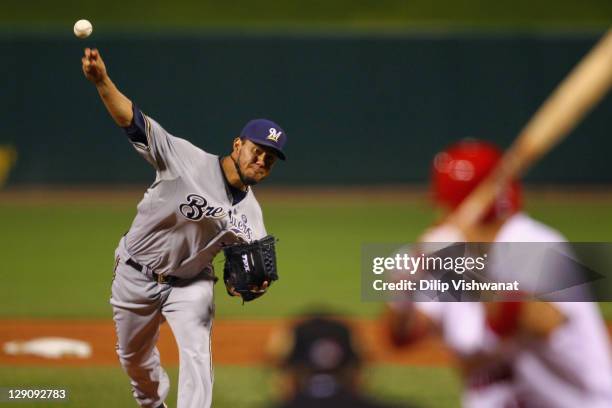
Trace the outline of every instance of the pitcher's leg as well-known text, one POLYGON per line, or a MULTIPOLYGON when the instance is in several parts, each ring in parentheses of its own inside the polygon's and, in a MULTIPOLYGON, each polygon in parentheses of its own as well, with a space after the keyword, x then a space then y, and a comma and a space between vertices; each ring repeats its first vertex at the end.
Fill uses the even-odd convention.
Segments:
POLYGON ((169 378, 161 366, 159 355, 156 345, 159 335, 159 326, 163 320, 161 312, 161 300, 164 295, 156 283, 149 280, 139 272, 127 265, 120 263, 117 268, 115 278, 113 282, 111 302, 113 306, 113 316, 117 337, 117 345, 116 350, 123 368, 130 378, 134 396, 140 406, 146 408, 156 408, 164 402, 169 390, 169 378))
POLYGON ((211 333, 214 310, 213 287, 213 282, 209 280, 194 280, 183 286, 174 286, 163 308, 163 313, 174 334, 179 350, 180 360, 177 408, 207 408, 211 406, 212 398, 213 377, 211 347, 211 333))

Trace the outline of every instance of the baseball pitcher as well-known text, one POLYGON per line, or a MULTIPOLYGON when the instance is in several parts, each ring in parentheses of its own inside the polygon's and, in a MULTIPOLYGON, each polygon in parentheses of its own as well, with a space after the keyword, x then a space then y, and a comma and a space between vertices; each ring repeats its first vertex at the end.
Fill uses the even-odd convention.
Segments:
POLYGON ((95 85, 101 99, 114 121, 124 129, 133 147, 155 169, 156 177, 137 207, 137 214, 129 230, 121 239, 115 253, 115 269, 111 301, 118 342, 117 351, 122 366, 130 378, 134 396, 141 407, 152 408, 165 407, 170 380, 161 366, 156 344, 161 322, 167 321, 175 337, 180 354, 177 408, 199 408, 211 406, 213 378, 211 355, 211 331, 214 312, 213 285, 216 280, 211 261, 220 250, 228 251, 224 278, 228 293, 249 301, 261 296, 277 277, 273 237, 267 236, 260 207, 251 188, 269 175, 277 159, 284 159, 285 132, 274 122, 264 119, 251 120, 233 141, 231 153, 223 158, 203 151, 186 140, 171 135, 159 124, 145 114, 112 83, 99 50, 86 48, 81 61, 85 77, 95 85))

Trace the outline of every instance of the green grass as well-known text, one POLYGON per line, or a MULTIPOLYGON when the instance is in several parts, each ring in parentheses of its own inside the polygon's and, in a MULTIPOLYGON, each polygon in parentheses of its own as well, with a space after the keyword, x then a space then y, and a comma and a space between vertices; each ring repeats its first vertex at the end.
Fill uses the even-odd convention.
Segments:
MULTIPOLYGON (((0 387, 17 387, 26 388, 46 387, 67 389, 69 393, 69 403, 24 403, 17 405, 22 408, 61 407, 80 407, 96 408, 136 406, 131 394, 127 377, 120 368, 108 367, 69 368, 15 367, 0 367, 0 387)), ((370 394, 382 399, 394 401, 411 401, 427 407, 457 407, 460 384, 450 368, 382 366, 373 366, 368 369, 365 379, 365 388, 370 394)), ((215 381, 213 407, 218 408, 244 408, 269 406, 265 404, 277 398, 274 391, 278 390, 277 375, 272 369, 259 367, 219 366, 215 368, 215 381)), ((168 401, 171 407, 176 407, 176 392, 177 368, 168 369, 172 384, 168 401)))
POLYGON ((493 1, 471 0, 454 1, 450 0, 366 0, 357 2, 349 0, 317 1, 305 0, 265 0, 254 3, 248 0, 236 0, 231 2, 186 0, 178 0, 171 3, 160 0, 134 0, 129 2, 107 0, 102 8, 97 2, 81 2, 77 4, 67 0, 31 0, 26 3, 16 0, 3 1, 3 11, 0 15, 0 25, 6 28, 18 28, 37 31, 49 29, 62 29, 68 34, 74 22, 80 18, 89 18, 94 24, 94 31, 107 32, 114 28, 127 29, 202 29, 229 28, 240 31, 247 29, 273 30, 352 29, 383 30, 422 28, 456 28, 477 27, 497 30, 511 28, 606 28, 612 20, 612 3, 606 0, 539 0, 535 2, 524 0, 503 0, 493 1))
MULTIPOLYGON (((278 249, 280 279, 265 297, 243 306, 238 300, 227 296, 222 285, 216 285, 217 316, 230 318, 291 316, 315 305, 324 305, 348 314, 360 316, 376 316, 380 307, 378 303, 360 301, 360 253, 362 244, 370 242, 411 242, 434 219, 434 213, 423 203, 416 202, 398 203, 350 202, 340 205, 268 202, 263 205, 268 230, 280 238, 278 249)), ((70 318, 111 318, 109 302, 114 247, 122 233, 126 231, 134 214, 134 205, 78 205, 24 206, 3 204, 0 208, 2 263, 0 279, 10 278, 10 289, 4 293, 0 317, 70 318)), ((612 222, 608 203, 564 200, 564 202, 542 201, 534 202, 528 207, 534 216, 555 226, 572 241, 610 241, 612 222)), ((608 317, 612 317, 612 308, 605 304, 604 309, 608 317)), ((216 269, 221 270, 219 258, 216 269)))
MULTIPOLYGON (((3 273, 11 276, 11 291, 5 294, 0 315, 27 317, 111 317, 108 302, 113 263, 113 251, 120 236, 128 228, 134 213, 133 206, 119 207, 84 207, 74 206, 24 207, 0 205, 0 223, 3 227, 0 243, 3 253, 3 273)), ((353 313, 361 314, 373 311, 373 304, 361 304, 360 299, 360 257, 361 243, 369 241, 400 241, 406 237, 413 239, 428 222, 431 216, 419 205, 408 206, 399 204, 371 205, 326 206, 278 205, 265 205, 268 230, 281 238, 278 248, 281 279, 264 299, 244 306, 235 298, 229 298, 220 284, 216 286, 219 316, 286 316, 301 311, 306 304, 323 303, 353 313)))
POLYGON ((570 242, 612 242, 612 213, 610 210, 612 204, 608 201, 590 202, 586 200, 573 199, 570 198, 557 201, 549 200, 533 201, 529 203, 528 208, 529 213, 537 219, 560 230, 570 242))

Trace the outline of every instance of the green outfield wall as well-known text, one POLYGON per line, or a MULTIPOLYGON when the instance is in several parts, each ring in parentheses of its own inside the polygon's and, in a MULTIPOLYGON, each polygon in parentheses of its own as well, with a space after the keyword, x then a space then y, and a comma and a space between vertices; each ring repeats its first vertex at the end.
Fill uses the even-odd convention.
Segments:
MULTIPOLYGON (((269 182, 279 184, 353 184, 425 182, 432 154, 451 141, 464 137, 491 138, 506 147, 548 94, 597 40, 597 34, 547 34, 291 35, 155 34, 99 36, 84 41, 66 36, 4 34, 0 39, 2 89, 0 99, 0 145, 13 145, 19 156, 9 178, 9 185, 52 183, 65 184, 87 184, 138 183, 153 180, 149 165, 133 151, 105 111, 93 86, 81 75, 80 58, 84 46, 99 47, 114 81, 143 111, 158 120, 171 133, 188 139, 212 153, 225 153, 245 122, 252 118, 267 117, 278 121, 288 133, 288 160, 269 182)), ((529 173, 528 180, 537 183, 612 183, 609 167, 612 146, 612 99, 609 95, 563 143, 529 173)))

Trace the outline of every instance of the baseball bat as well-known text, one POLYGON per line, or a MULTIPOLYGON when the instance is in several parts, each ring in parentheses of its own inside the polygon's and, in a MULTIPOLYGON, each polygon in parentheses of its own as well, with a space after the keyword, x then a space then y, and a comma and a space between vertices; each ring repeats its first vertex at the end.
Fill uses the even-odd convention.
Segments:
POLYGON ((612 29, 609 29, 599 42, 595 46, 557 87, 531 118, 505 153, 497 166, 449 216, 447 221, 465 231, 475 226, 481 219, 495 198, 508 184, 511 180, 520 177, 531 165, 548 152, 568 134, 580 121, 604 96, 612 84, 612 29))

